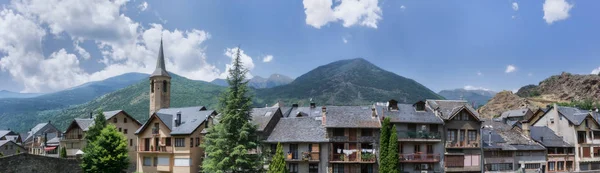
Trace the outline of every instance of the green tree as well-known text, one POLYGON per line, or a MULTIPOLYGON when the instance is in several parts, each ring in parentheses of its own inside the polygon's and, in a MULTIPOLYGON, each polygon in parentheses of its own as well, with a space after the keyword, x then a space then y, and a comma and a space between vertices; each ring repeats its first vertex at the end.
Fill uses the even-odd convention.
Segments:
POLYGON ((286 166, 283 149, 280 143, 278 143, 277 146, 276 152, 272 160, 270 166, 269 164, 269 169, 267 173, 287 173, 288 171, 286 168, 286 166))
POLYGON ((16 153, 16 154, 20 154, 21 153, 20 148, 17 148, 16 153))
POLYGON ((387 149, 389 141, 390 135, 390 120, 387 116, 383 121, 380 134, 380 150, 379 148, 380 160, 381 165, 379 168, 379 172, 384 173, 386 173, 386 167, 384 166, 386 162, 387 149))
POLYGON ((102 129, 96 139, 87 145, 86 152, 84 152, 81 165, 80 165, 84 172, 89 173, 100 173, 117 172, 121 172, 128 167, 129 163, 127 144, 125 136, 121 133, 117 131, 115 125, 108 125, 106 128, 102 129))
MULTIPOLYGON (((86 132, 86 136, 85 137, 88 145, 93 141, 95 141, 96 137, 100 135, 101 131, 106 127, 107 123, 105 117, 105 116, 102 111, 103 110, 98 110, 97 116, 94 119, 94 123, 93 125, 88 128, 90 129, 86 132)), ((84 152, 85 154, 85 150, 84 148, 84 152)))
POLYGON ((67 158, 67 156, 66 147, 61 147, 60 152, 60 158, 67 158))
MULTIPOLYGON (((395 130, 391 130, 391 135, 390 133, 389 140, 386 155, 385 161, 386 161, 385 165, 386 169, 386 173, 398 173, 398 165, 399 161, 398 148, 398 144, 397 131, 395 130)), ((392 128, 392 129, 396 129, 396 128, 395 124, 392 128)))
POLYGON ((203 171, 213 173, 234 172, 256 172, 261 166, 261 160, 260 155, 254 154, 248 154, 248 150, 255 149, 259 146, 258 137, 256 133, 256 125, 252 124, 250 115, 252 102, 252 97, 249 92, 246 77, 247 71, 241 63, 241 59, 240 49, 238 48, 233 64, 229 72, 227 79, 229 85, 226 91, 221 95, 219 104, 220 108, 219 123, 209 128, 208 133, 205 137, 203 146, 208 154, 207 158, 203 161, 202 166, 203 171))

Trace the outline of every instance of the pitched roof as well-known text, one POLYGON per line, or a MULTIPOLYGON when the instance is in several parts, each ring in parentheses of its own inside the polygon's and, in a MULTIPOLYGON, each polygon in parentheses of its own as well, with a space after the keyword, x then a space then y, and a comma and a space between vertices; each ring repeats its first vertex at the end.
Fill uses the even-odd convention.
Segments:
POLYGON ((77 125, 84 131, 88 131, 90 126, 92 126, 94 123, 94 119, 85 118, 87 119, 79 118, 75 118, 74 120, 77 125))
POLYGON ((161 41, 158 55, 156 67, 155 71, 151 74, 151 77, 158 76, 165 76, 170 78, 170 76, 169 74, 166 70, 164 57, 163 48, 163 43, 161 38, 161 41))
POLYGON ((486 149, 498 149, 510 151, 519 150, 545 150, 545 147, 544 147, 530 138, 527 137, 518 130, 513 130, 511 126, 500 122, 487 119, 483 122, 485 126, 490 126, 493 128, 484 128, 482 131, 483 147, 486 149), (491 133, 491 141, 489 137, 491 133))
POLYGON ((465 100, 426 100, 427 105, 432 109, 434 110, 438 110, 442 119, 446 120, 450 119, 453 115, 464 109, 468 110, 478 118, 480 117, 477 111, 469 105, 469 103, 465 100))
POLYGON ((591 116, 597 123, 597 119, 593 116, 592 117, 592 113, 586 110, 582 110, 577 108, 572 107, 568 107, 558 106, 556 107, 558 111, 561 115, 562 115, 568 120, 572 123, 576 125, 581 125, 582 122, 589 116, 591 116))
POLYGON ((527 108, 523 108, 525 109, 518 109, 506 111, 501 114, 502 119, 503 118, 516 117, 524 117, 529 109, 527 108))
POLYGON ((267 107, 265 108, 253 108, 251 113, 252 121, 258 126, 257 131, 264 131, 267 125, 271 120, 275 114, 279 111, 279 108, 277 107, 267 107))
POLYGON ((9 130, 0 130, 0 138, 1 138, 8 135, 16 135, 18 134, 14 132, 9 130))
MULTIPOLYGON (((302 116, 307 116, 311 117, 322 116, 321 111, 322 111, 321 107, 290 107, 288 111, 282 116, 287 117, 294 117, 299 114, 302 114, 302 116)), ((284 108, 283 110, 285 110, 284 108)))
POLYGON ((326 133, 326 129, 322 125, 321 117, 291 117, 289 118, 284 118, 280 119, 273 131, 269 136, 266 142, 274 143, 279 142, 285 143, 286 142, 327 142, 327 139, 325 137, 326 133))
POLYGON ((45 132, 49 129, 54 129, 59 133, 63 133, 55 127, 50 123, 40 123, 35 126, 27 133, 27 137, 22 141, 28 141, 32 139, 34 135, 40 135, 44 132, 45 132))
POLYGON ((107 120, 118 114, 118 113, 122 111, 123 110, 112 110, 114 111, 109 111, 103 112, 104 115, 107 120))
POLYGON ((417 123, 440 124, 444 124, 443 120, 436 116, 432 109, 426 108, 425 111, 418 111, 410 104, 398 104, 398 110, 388 110, 386 106, 379 104, 375 107, 378 112, 378 116, 386 117, 390 118, 390 122, 411 123, 417 123))
POLYGON ((561 137, 557 135, 554 131, 549 128, 545 126, 541 127, 535 126, 531 126, 530 129, 530 135, 532 139, 545 146, 546 147, 574 147, 574 145, 567 142, 561 137))
MULTIPOLYGON (((203 106, 196 106, 194 107, 170 108, 161 109, 154 114, 158 118, 171 130, 171 135, 181 135, 190 134, 194 132, 209 116, 216 113, 214 110, 208 110, 203 106), (178 126, 175 125, 175 121, 178 112, 181 112, 181 124, 178 126)), ((144 123, 141 128, 136 131, 136 135, 137 134, 147 127, 152 118, 144 123)))
POLYGON ((336 128, 380 128, 381 126, 379 119, 376 117, 372 117, 372 111, 370 107, 360 106, 327 106, 326 109, 326 127, 331 128, 329 127, 336 128))

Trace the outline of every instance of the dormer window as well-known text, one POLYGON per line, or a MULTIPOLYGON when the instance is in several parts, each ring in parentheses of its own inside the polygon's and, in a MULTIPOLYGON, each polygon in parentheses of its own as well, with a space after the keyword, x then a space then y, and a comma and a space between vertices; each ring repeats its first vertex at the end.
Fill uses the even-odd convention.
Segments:
POLYGON ((397 111, 398 109, 398 101, 391 99, 393 100, 389 100, 387 106, 388 106, 388 110, 391 111, 397 111))
POLYGON ((413 103, 413 107, 414 107, 416 111, 425 111, 425 102, 421 101, 418 102, 414 104, 413 103))

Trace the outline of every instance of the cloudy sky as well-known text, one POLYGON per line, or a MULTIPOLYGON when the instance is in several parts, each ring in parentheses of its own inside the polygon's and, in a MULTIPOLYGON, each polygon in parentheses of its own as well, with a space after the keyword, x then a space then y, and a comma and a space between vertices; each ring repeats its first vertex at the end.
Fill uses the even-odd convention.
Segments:
POLYGON ((581 74, 587 74, 600 71, 600 21, 597 17, 600 1, 562 0, 528 1, 520 0, 478 1, 362 0, 320 0, 286 1, 277 0, 253 1, 200 1, 88 0, 5 0, 0 7, 0 89, 22 92, 51 92, 129 72, 149 73, 154 69, 161 35, 164 41, 167 68, 172 72, 191 79, 208 81, 224 77, 235 46, 241 45, 244 65, 251 69, 251 75, 266 76, 275 73, 296 77, 318 66, 338 60, 361 57, 385 69, 417 81, 434 90, 457 88, 503 90, 513 90, 527 84, 536 83, 551 75, 559 74, 563 71, 581 74))

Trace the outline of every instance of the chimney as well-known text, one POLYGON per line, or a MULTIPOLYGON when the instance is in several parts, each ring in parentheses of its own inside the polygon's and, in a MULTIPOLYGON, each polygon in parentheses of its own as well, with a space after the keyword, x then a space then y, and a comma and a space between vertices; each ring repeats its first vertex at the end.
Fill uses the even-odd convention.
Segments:
POLYGON ((181 111, 178 111, 176 117, 177 115, 175 122, 177 128, 181 123, 181 111))
POLYGON ((371 108, 372 112, 372 118, 376 118, 377 117, 376 108, 374 107, 371 108))
POLYGON ((540 141, 543 142, 544 141, 544 137, 542 137, 544 136, 540 137, 540 141))
POLYGON ((316 108, 316 104, 313 102, 310 103, 310 108, 316 108))
POLYGON ((89 112, 89 118, 92 119, 93 119, 93 112, 89 112))
POLYGON ((48 124, 51 124, 51 120, 48 120, 48 124))
POLYGON ((522 122, 521 120, 522 126, 522 131, 524 135, 528 138, 530 137, 530 131, 529 122, 527 120, 523 120, 522 122))
POLYGON ((326 124, 326 113, 327 115, 326 111, 326 107, 324 105, 322 108, 322 114, 321 112, 322 116, 322 125, 325 126, 326 124))

